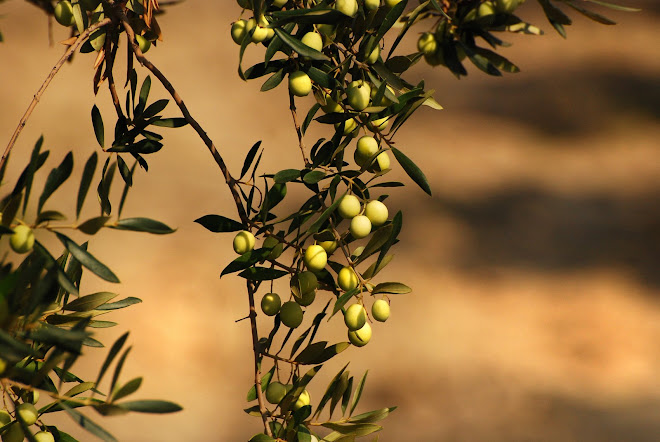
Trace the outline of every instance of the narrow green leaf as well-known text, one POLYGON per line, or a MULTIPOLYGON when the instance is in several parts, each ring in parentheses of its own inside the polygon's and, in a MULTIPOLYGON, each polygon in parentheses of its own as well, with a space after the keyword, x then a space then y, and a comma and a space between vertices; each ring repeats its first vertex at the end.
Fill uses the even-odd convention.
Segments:
POLYGON ((306 45, 299 40, 292 36, 284 30, 280 28, 275 28, 274 30, 276 35, 288 46, 303 57, 307 57, 314 60, 323 61, 329 61, 329 58, 322 53, 306 45))
POLYGON ((193 221, 201 225, 211 232, 219 233, 220 232, 232 232, 246 229, 244 225, 238 222, 220 215, 206 215, 193 221))
POLYGON ((318 232, 320 228, 323 224, 337 208, 343 196, 347 192, 345 192, 340 196, 335 198, 334 202, 326 209, 316 221, 312 224, 308 230, 308 233, 313 234, 318 232))
POLYGON ((285 70, 281 69, 276 72, 264 82, 260 90, 263 92, 265 92, 275 88, 283 81, 284 77, 284 71, 285 70))
POLYGON ((273 280, 278 279, 284 276, 290 274, 286 271, 272 268, 258 267, 251 267, 241 272, 238 276, 242 277, 249 280, 256 281, 273 280))
POLYGON ((183 409, 180 405, 172 402, 161 400, 137 400, 135 401, 123 402, 118 405, 131 411, 145 413, 152 413, 161 414, 177 412, 183 409))
POLYGON ((153 117, 157 115, 165 109, 169 102, 169 99, 161 99, 154 102, 145 109, 142 116, 145 120, 153 117))
POLYGON ((392 411, 396 410, 396 407, 383 408, 385 409, 376 410, 368 412, 358 415, 354 416, 348 420, 348 422, 355 423, 372 423, 377 422, 386 418, 392 411))
POLYGON ((97 141, 102 149, 104 146, 104 124, 99 110, 95 104, 92 109, 91 114, 92 122, 94 131, 97 141))
POLYGON ((239 180, 243 178, 249 169, 261 145, 261 140, 253 145, 246 156, 241 172, 239 180))
POLYGON ((391 235, 393 228, 392 224, 388 224, 376 230, 360 255, 355 264, 357 264, 363 261, 367 258, 380 250, 382 246, 386 243, 391 235))
POLYGON ((155 121, 151 123, 151 125, 161 127, 175 128, 182 127, 188 124, 187 120, 184 118, 178 117, 180 118, 162 118, 155 121))
POLYGON ((307 173, 303 176, 303 181, 308 184, 316 184, 322 180, 326 177, 326 173, 322 171, 318 170, 314 170, 307 173))
POLYGON ((63 310, 80 312, 84 312, 93 310, 117 296, 117 294, 108 292, 99 292, 92 294, 83 296, 63 306, 63 310))
POLYGON ((78 425, 99 438, 106 442, 118 442, 108 431, 104 429, 93 421, 64 403, 59 403, 64 409, 78 425))
POLYGON ((127 218, 119 220, 111 227, 118 230, 124 230, 140 232, 145 232, 155 234, 169 234, 174 232, 177 230, 171 228, 162 222, 147 218, 139 217, 134 218, 127 218))
POLYGON ((77 198, 76 213, 76 219, 78 219, 85 199, 88 191, 96 169, 98 159, 98 155, 95 151, 89 158, 86 163, 81 177, 80 185, 77 198))
POLYGON ((275 174, 273 178, 275 183, 279 183, 279 184, 293 181, 300 178, 300 170, 296 169, 287 169, 279 171, 275 174))
POLYGON ((357 385, 354 394, 349 413, 349 416, 351 416, 358 404, 362 394, 366 381, 367 376, 369 371, 367 370, 357 385))
POLYGON ((97 233, 101 228, 105 226, 106 222, 111 218, 108 216, 100 216, 89 219, 78 226, 78 230, 89 235, 93 235, 97 233))
POLYGON ((135 304, 141 303, 142 301, 141 299, 134 297, 126 297, 128 298, 112 303, 107 303, 97 307, 97 310, 114 310, 128 307, 135 304))
POLYGON ((129 333, 128 331, 121 336, 117 339, 111 348, 105 360, 100 369, 95 385, 99 385, 104 375, 114 359, 121 349, 125 343, 128 337, 129 333))
POLYGON ((58 238, 77 260, 84 266, 103 279, 110 282, 116 283, 120 282, 116 275, 107 267, 88 252, 82 248, 72 240, 66 236, 58 232, 54 232, 58 238))
POLYGON ((39 214, 37 218, 36 223, 38 225, 45 222, 54 221, 59 221, 66 220, 66 216, 59 211, 51 210, 46 210, 48 211, 43 211, 39 214))
POLYGON ((275 442, 276 440, 266 434, 260 433, 255 435, 248 441, 251 442, 275 442))
POLYGON ((372 294, 386 293, 391 294, 406 294, 411 292, 413 290, 405 284, 394 282, 385 282, 379 284, 373 289, 372 294))
POLYGON ((433 194, 432 193, 426 177, 419 167, 403 153, 393 146, 391 149, 395 157, 404 170, 413 181, 423 190, 429 195, 433 194))
POLYGON ((39 199, 38 208, 37 213, 41 212, 42 207, 49 197, 70 177, 73 167, 73 155, 70 151, 59 166, 51 171, 47 178, 43 191, 39 199))

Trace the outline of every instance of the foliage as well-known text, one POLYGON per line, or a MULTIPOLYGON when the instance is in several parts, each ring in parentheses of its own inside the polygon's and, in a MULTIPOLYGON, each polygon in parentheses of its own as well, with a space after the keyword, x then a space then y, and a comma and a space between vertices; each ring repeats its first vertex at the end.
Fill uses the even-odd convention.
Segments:
MULTIPOLYGON (((117 325, 96 317, 142 301, 132 296, 117 301, 115 292, 79 293, 82 274, 89 272, 110 283, 119 283, 118 277, 82 244, 62 232, 68 229, 92 236, 106 228, 161 234, 174 232, 167 224, 145 217, 122 218, 122 210, 136 170, 148 171, 148 156, 161 150, 165 142, 158 128, 175 128, 190 124, 206 145, 224 177, 235 202, 236 216, 226 212, 201 216, 194 221, 213 233, 237 232, 233 245, 239 257, 224 266, 220 277, 233 274, 245 280, 254 352, 254 383, 247 392, 248 414, 260 417, 264 427, 251 441, 350 441, 382 430, 379 424, 395 407, 355 414, 366 384, 367 372, 356 379, 345 366, 331 378, 322 397, 314 402, 306 389, 327 362, 352 346, 364 347, 388 317, 392 297, 412 292, 410 286, 383 277, 403 227, 403 213, 389 214, 386 191, 406 184, 388 179, 388 172, 398 167, 423 191, 431 196, 431 186, 409 149, 394 142, 395 133, 421 106, 442 109, 424 83, 412 84, 403 75, 419 61, 446 68, 458 77, 467 75, 466 60, 488 75, 519 72, 518 66, 495 51, 506 44, 496 32, 541 34, 540 29, 515 15, 523 0, 429 0, 416 3, 405 0, 238 0, 245 18, 232 23, 231 38, 240 46, 238 76, 245 80, 264 78, 261 91, 274 89, 287 79, 293 127, 298 136, 301 165, 275 172, 261 172, 262 142, 248 148, 241 172, 233 176, 205 130, 198 124, 166 76, 143 55, 163 39, 156 17, 168 3, 151 0, 87 0, 61 1, 41 0, 32 2, 72 31, 68 49, 33 101, 33 108, 59 67, 76 52, 96 54, 94 91, 106 84, 116 112, 111 143, 102 114, 95 105, 91 111, 92 128, 105 157, 96 189, 100 215, 80 222, 82 209, 99 164, 99 153, 90 155, 81 171, 73 225, 58 209, 45 210, 50 196, 73 175, 74 161, 71 151, 48 175, 32 216, 28 210, 34 177, 50 157, 40 138, 15 186, 0 201, 1 218, 0 235, 8 236, 14 253, 0 263, 0 378, 3 397, 13 404, 0 427, 3 438, 19 431, 33 441, 32 423, 15 410, 38 401, 39 391, 53 400, 39 409, 36 424, 62 442, 76 439, 43 422, 46 413, 65 411, 82 427, 105 441, 115 438, 76 409, 89 406, 104 416, 134 412, 167 413, 180 410, 179 405, 163 400, 124 400, 140 388, 142 377, 119 383, 120 372, 131 347, 124 350, 128 332, 114 342, 94 381, 84 381, 71 372, 84 347, 103 347, 92 335, 94 329, 117 325), (122 35, 126 35, 129 56, 125 96, 120 97, 114 78, 114 63, 122 35), (153 77, 165 87, 184 116, 163 117, 168 99, 149 100, 153 77), (334 343, 321 339, 323 325, 341 314, 347 329, 346 340, 334 343), (395 52, 403 38, 423 26, 415 52, 404 55, 395 52), (242 63, 246 50, 261 49, 264 61, 244 69, 242 63), (110 202, 110 189, 118 170, 124 186, 118 205, 110 202), (327 128, 327 136, 311 143, 304 137, 312 123, 327 128), (56 254, 45 248, 41 234, 53 234, 64 248, 56 254), (100 391, 102 380, 116 359, 115 369, 106 393, 100 391), (287 294, 273 294, 275 280, 288 281, 287 294), (286 214, 281 203, 292 194, 296 210, 286 214), (297 106, 308 106, 307 94, 316 99, 300 119, 297 106), (135 60, 150 72, 140 83, 135 60), (378 312, 368 313, 377 300, 378 312)), ((564 37, 571 20, 557 5, 561 3, 602 24, 614 22, 572 0, 538 0, 552 26, 564 37)), ((7 157, 32 110, 27 111, 0 163, 0 182, 7 167, 7 157)), ((596 0, 586 0, 597 5, 624 10, 632 10, 596 0)))

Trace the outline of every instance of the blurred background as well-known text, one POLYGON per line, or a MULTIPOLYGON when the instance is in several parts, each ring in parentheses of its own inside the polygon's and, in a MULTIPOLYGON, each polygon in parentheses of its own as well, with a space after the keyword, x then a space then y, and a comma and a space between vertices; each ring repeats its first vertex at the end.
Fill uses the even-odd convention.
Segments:
MULTIPOLYGON (((318 401, 331 377, 348 361, 355 377, 370 369, 360 411, 397 405, 380 436, 381 441, 657 441, 660 434, 660 58, 658 51, 660 8, 655 0, 625 1, 626 5, 644 8, 640 14, 601 10, 620 24, 604 27, 575 15, 566 42, 553 31, 533 1, 520 14, 547 32, 545 36, 503 36, 515 44, 501 53, 519 65, 522 73, 493 79, 469 66, 470 76, 457 81, 448 71, 418 64, 409 75, 414 80, 425 78, 444 110, 421 109, 397 135, 397 145, 425 170, 435 196, 429 198, 396 168, 391 174, 412 186, 390 192, 390 212, 404 211, 404 231, 387 279, 406 282, 415 292, 392 300, 392 318, 375 328, 373 341, 362 349, 351 348, 322 370, 310 391, 318 401)), ((207 213, 234 213, 230 196, 206 148, 190 128, 166 131, 166 147, 151 159, 149 173, 138 173, 123 216, 151 216, 179 229, 167 237, 109 231, 93 239, 90 250, 118 274, 123 284, 112 288, 88 275, 82 291, 116 290, 123 296, 139 296, 145 302, 107 318, 121 324, 99 336, 108 345, 128 328, 133 349, 124 369, 123 381, 145 375, 139 398, 165 398, 181 403, 186 410, 169 416, 132 415, 105 419, 90 415, 123 441, 243 441, 259 431, 259 420, 243 413, 253 363, 248 322, 233 322, 247 314, 247 302, 240 278, 217 276, 233 257, 231 234, 212 234, 192 221, 207 213)), ((263 172, 273 172, 300 163, 285 86, 267 93, 258 92, 261 82, 243 83, 236 75, 238 49, 229 38, 229 27, 239 12, 233 1, 188 0, 159 18, 165 40, 147 56, 167 75, 236 173, 253 142, 264 139, 263 172)), ((105 88, 95 98, 92 91, 93 55, 78 55, 56 77, 26 126, 11 157, 9 183, 21 171, 37 138, 43 134, 51 156, 46 168, 56 167, 68 150, 74 150, 78 174, 96 145, 89 112, 95 102, 107 118, 106 134, 114 113, 105 88)), ((0 45, 0 147, 5 145, 32 97, 64 49, 60 44, 49 45, 46 15, 24 1, 12 0, 0 5, 0 27, 6 41, 0 45)), ((73 214, 75 181, 51 198, 50 207, 64 206, 73 214)), ((92 378, 106 351, 89 349, 96 361, 78 370, 92 378)), ((84 440, 93 440, 64 416, 56 421, 84 440)), ((86 215, 95 216, 98 211, 92 196, 87 202, 86 215)), ((55 25, 54 41, 69 37, 66 30, 55 25)), ((261 50, 250 46, 247 62, 258 60, 261 50)), ((161 86, 153 86, 152 99, 167 96, 161 86)), ((315 127, 307 142, 325 134, 322 127, 315 127)), ((341 337, 332 321, 328 333, 341 337)), ((411 51, 416 39, 411 35, 406 49, 411 51)), ((168 114, 179 116, 172 103, 168 114)), ((301 110, 313 102, 300 101, 301 110)))

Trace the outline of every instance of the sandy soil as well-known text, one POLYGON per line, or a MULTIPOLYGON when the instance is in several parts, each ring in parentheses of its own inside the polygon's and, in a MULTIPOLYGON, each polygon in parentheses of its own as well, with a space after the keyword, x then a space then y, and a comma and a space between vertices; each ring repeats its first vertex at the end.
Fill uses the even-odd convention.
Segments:
MULTIPOLYGON (((421 110, 398 136, 398 143, 426 172, 435 194, 431 199, 416 189, 390 192, 390 209, 405 212, 404 234, 389 276, 410 283, 415 293, 392 301, 392 319, 375 329, 374 341, 362 350, 351 349, 325 369, 311 393, 318 399, 331 376, 349 359, 354 376, 370 369, 361 411, 398 404, 399 408, 386 422, 380 441, 656 441, 660 432, 660 271, 660 111, 659 10, 654 0, 636 1, 647 11, 639 14, 609 13, 621 23, 609 28, 578 18, 566 41, 555 35, 530 4, 525 7, 549 35, 515 38, 504 54, 520 64, 522 73, 489 79, 474 69, 459 82, 446 72, 417 66, 411 76, 428 79, 445 111, 421 110)), ((130 327, 133 350, 122 379, 146 375, 140 397, 161 397, 181 402, 186 411, 168 417, 136 415, 98 420, 122 441, 244 441, 259 430, 259 421, 242 413, 251 370, 250 334, 246 322, 233 323, 248 309, 238 277, 217 278, 231 257, 231 235, 212 235, 191 221, 204 214, 231 212, 231 199, 203 145, 188 128, 167 133, 165 149, 150 161, 150 173, 138 175, 124 216, 151 216, 179 229, 167 238, 109 231, 93 241, 92 250, 121 276, 120 294, 141 297, 145 303, 113 316, 122 325, 100 335, 108 343, 130 327)), ((299 155, 283 88, 264 94, 236 77, 237 48, 227 40, 229 23, 237 16, 233 2, 186 1, 161 18, 166 40, 148 55, 166 73, 236 172, 254 141, 265 139, 264 172, 297 165, 299 155)), ((106 92, 92 96, 92 57, 80 56, 54 80, 20 138, 12 159, 14 178, 39 135, 44 133, 53 168, 67 150, 74 149, 78 168, 96 147, 88 113, 94 102, 109 119, 113 112, 106 92)), ((63 49, 49 46, 44 16, 23 1, 11 0, 0 6, 0 26, 6 41, 0 47, 2 98, 0 145, 4 146, 28 103, 63 49)), ((109 289, 89 277, 84 292, 109 289)), ((63 189, 52 202, 74 207, 63 189)), ((85 210, 92 217, 97 211, 91 198, 85 210)), ((66 32, 57 28, 54 40, 66 39, 66 32)), ((329 335, 341 336, 331 322, 329 335)), ((163 88, 154 87, 154 94, 165 96, 163 88)), ((81 368, 93 378, 93 366, 81 368)), ((63 418, 66 429, 76 427, 63 418)), ((393 176, 408 179, 395 169, 393 176)))

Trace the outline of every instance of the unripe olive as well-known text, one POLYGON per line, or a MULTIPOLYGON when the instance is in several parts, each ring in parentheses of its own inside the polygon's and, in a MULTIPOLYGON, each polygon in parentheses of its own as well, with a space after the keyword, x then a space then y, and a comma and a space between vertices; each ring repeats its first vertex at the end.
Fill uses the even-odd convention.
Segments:
MULTIPOLYGON (((318 245, 319 245, 325 249, 327 254, 330 255, 336 250, 338 246, 338 242, 336 240, 332 239, 331 240, 319 241, 318 240, 318 245)), ((330 230, 326 230, 323 232, 330 232, 331 234, 330 230)))
POLYGON ((370 136, 363 136, 358 139, 356 146, 356 150, 354 154, 354 159, 357 165, 361 167, 365 167, 369 165, 369 160, 378 152, 379 148, 378 143, 376 139, 370 136))
POLYGON ((52 433, 45 431, 40 431, 35 434, 34 435, 35 440, 38 442, 55 442, 55 439, 52 433))
POLYGON ((361 204, 359 199, 354 195, 344 195, 341 200, 337 209, 340 216, 345 219, 351 219, 359 214, 361 210, 361 204))
POLYGON ((357 0, 335 0, 335 9, 336 9, 345 15, 350 16, 348 17, 353 17, 357 14, 358 8, 357 0))
POLYGON ((419 51, 426 55, 432 54, 436 51, 438 46, 434 34, 430 32, 427 32, 422 34, 418 40, 417 47, 419 51))
POLYGON ((268 293, 264 295, 261 301, 261 308, 264 313, 268 316, 273 316, 277 314, 280 310, 281 304, 281 300, 278 294, 274 293, 268 293))
POLYGON ((371 89, 368 83, 367 83, 362 80, 351 81, 346 90, 347 98, 347 102, 355 111, 361 111, 368 107, 370 99, 371 89))
POLYGON ((151 46, 151 42, 147 39, 141 35, 136 35, 136 40, 140 49, 140 50, 143 54, 149 51, 149 50, 151 46))
POLYGON ((324 35, 324 36, 328 37, 332 36, 335 32, 336 28, 333 24, 318 24, 316 27, 320 34, 324 35))
POLYGON ((363 215, 359 215, 354 217, 351 221, 350 225, 349 230, 351 234, 355 239, 359 239, 367 237, 371 232, 372 225, 368 217, 363 215))
POLYGON ((242 255, 253 250, 256 240, 254 236, 251 232, 245 231, 240 231, 235 237, 233 242, 233 246, 234 250, 237 254, 242 255))
POLYGON ((307 46, 320 52, 323 48, 323 41, 321 36, 319 33, 311 31, 306 33, 301 39, 301 42, 307 46))
POLYGON ((356 133, 356 129, 358 128, 358 124, 356 120, 354 118, 350 118, 341 123, 337 123, 335 124, 335 128, 339 129, 341 128, 343 135, 347 135, 356 133))
POLYGON ((1 427, 11 422, 12 420, 11 416, 7 410, 1 409, 0 412, 0 427, 1 427))
POLYGON ((370 221, 373 226, 378 227, 384 224, 387 220, 389 215, 388 210, 386 205, 380 201, 376 200, 371 200, 365 207, 365 215, 370 221))
POLYGON ((280 309, 280 318, 282 323, 286 326, 290 328, 296 328, 302 323, 303 317, 303 313, 301 308, 299 304, 294 301, 286 301, 280 309))
POLYGON ((380 0, 364 0, 364 5, 365 9, 370 10, 375 10, 379 8, 380 6, 380 0))
MULTIPOLYGON (((384 93, 379 99, 375 99, 378 91, 378 88, 371 88, 371 93, 372 105, 377 106, 382 106, 386 107, 391 105, 393 103, 384 93)), ((386 88, 392 95, 396 95, 395 94, 394 90, 387 84, 386 88)))
POLYGON ((247 32, 246 27, 247 29, 247 21, 242 19, 233 23, 231 29, 231 38, 236 44, 241 45, 244 39, 247 32))
POLYGON ((362 328, 366 322, 367 317, 365 308, 361 304, 355 303, 357 304, 353 304, 347 308, 344 314, 344 321, 349 330, 353 331, 358 330, 362 328))
POLYGON ((370 340, 372 335, 372 331, 371 326, 366 322, 361 329, 354 331, 348 331, 348 337, 349 341, 354 345, 358 347, 361 347, 367 344, 370 340))
POLYGON ((71 3, 67 0, 62 0, 55 6, 54 10, 54 14, 56 21, 60 24, 64 26, 71 26, 75 24, 75 21, 73 13, 73 8, 71 3))
POLYGON ((268 28, 261 25, 257 25, 254 29, 252 34, 251 37, 251 41, 255 43, 258 43, 264 41, 268 39, 269 33, 268 28))
POLYGON ((9 427, 2 435, 2 442, 23 442, 25 437, 24 433, 19 422, 13 422, 9 427))
POLYGON ((401 0, 385 0, 385 6, 389 8, 392 8, 397 5, 397 4, 401 2, 401 0))
POLYGON ((300 71, 296 71, 289 74, 289 78, 288 82, 290 91, 293 95, 301 97, 306 96, 311 92, 312 88, 312 83, 310 77, 304 72, 300 71))
POLYGON ((277 240, 278 239, 274 237, 270 236, 265 239, 263 243, 263 247, 267 249, 272 249, 268 256, 268 259, 276 259, 280 257, 283 252, 283 244, 277 240))
POLYGON ((381 152, 376 158, 374 162, 370 165, 368 170, 374 173, 380 172, 386 170, 390 168, 390 160, 389 155, 385 152, 381 152))
POLYGON ((310 271, 304 271, 299 273, 292 278, 291 284, 296 285, 299 289, 301 294, 315 291, 318 287, 318 280, 315 274, 310 271))
POLYGON ((294 410, 298 410, 304 406, 310 405, 311 401, 311 397, 308 391, 305 389, 300 395, 295 403, 294 402, 293 408, 294 410))
POLYGON ((272 381, 274 382, 270 382, 266 390, 266 400, 270 403, 275 405, 279 403, 283 399, 287 392, 286 386, 277 381, 272 381))
POLYGON ((389 318, 390 314, 390 307, 387 301, 383 300, 384 299, 379 299, 374 302, 371 309, 372 313, 372 317, 377 321, 381 322, 385 322, 389 318))
POLYGON ((375 119, 370 121, 369 124, 373 131, 374 130, 383 131, 387 128, 389 121, 389 117, 383 117, 385 118, 375 119))
POLYGON ((354 270, 349 266, 344 266, 339 272, 337 278, 337 282, 340 288, 345 291, 349 291, 357 287, 358 283, 358 279, 356 274, 354 270))
POLYGON ((35 240, 34 234, 31 228, 25 225, 18 225, 13 229, 14 231, 10 238, 10 245, 12 249, 17 253, 22 254, 26 253, 32 250, 35 240))
POLYGON ((317 102, 321 105, 321 109, 326 113, 342 113, 343 111, 342 107, 331 97, 331 95, 324 91, 323 91, 316 95, 317 102))
POLYGON ((23 403, 16 406, 16 411, 17 415, 21 418, 26 425, 33 425, 37 420, 38 416, 38 412, 35 406, 31 403, 23 403))
POLYGON ((325 250, 321 246, 317 245, 311 245, 306 250, 303 258, 305 266, 312 272, 317 272, 321 270, 326 266, 327 262, 327 254, 325 250))
POLYGON ((311 291, 301 293, 301 296, 294 296, 294 299, 299 305, 304 306, 308 306, 312 304, 314 302, 316 294, 316 291, 313 290, 311 291))

